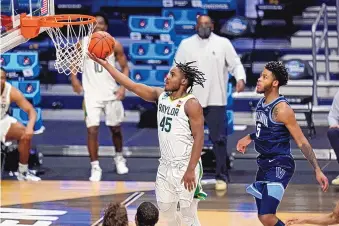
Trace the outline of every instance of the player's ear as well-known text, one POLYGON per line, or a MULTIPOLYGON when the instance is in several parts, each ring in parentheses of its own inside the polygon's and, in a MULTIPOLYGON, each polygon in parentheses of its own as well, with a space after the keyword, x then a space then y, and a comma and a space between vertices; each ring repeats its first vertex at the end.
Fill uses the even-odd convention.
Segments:
POLYGON ((182 85, 187 85, 188 83, 188 79, 187 78, 183 78, 181 81, 182 85))
POLYGON ((279 81, 278 80, 274 80, 272 84, 274 87, 278 87, 279 85, 279 81))

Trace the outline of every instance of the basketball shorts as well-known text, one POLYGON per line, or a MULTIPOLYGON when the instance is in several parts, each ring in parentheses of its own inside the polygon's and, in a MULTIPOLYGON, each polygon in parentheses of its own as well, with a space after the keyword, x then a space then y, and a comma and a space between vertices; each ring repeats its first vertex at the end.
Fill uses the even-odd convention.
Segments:
POLYGON ((4 115, 6 116, 4 118, 0 120, 0 141, 4 143, 6 142, 6 136, 11 126, 11 124, 13 124, 17 122, 17 119, 14 118, 8 115, 4 115))
POLYGON ((101 113, 104 113, 105 119, 105 124, 108 126, 118 126, 123 122, 125 114, 124 112, 124 108, 122 102, 117 100, 101 101, 86 99, 87 98, 84 99, 83 108, 84 108, 86 125, 88 128, 94 126, 98 126, 100 125, 101 113))
POLYGON ((254 196, 256 200, 257 207, 259 215, 270 214, 275 214, 279 205, 281 201, 285 190, 294 173, 295 167, 295 163, 293 157, 289 155, 270 156, 262 156, 262 155, 257 158, 257 163, 259 167, 256 177, 256 182, 247 187, 247 192, 254 196))
POLYGON ((177 163, 165 163, 161 160, 159 165, 156 180, 155 190, 157 202, 166 203, 180 202, 180 207, 189 207, 194 198, 201 200, 204 200, 208 195, 202 191, 201 181, 203 174, 203 170, 201 161, 199 161, 195 170, 196 180, 196 189, 192 191, 189 191, 185 189, 184 185, 181 181, 186 171, 188 165, 181 162, 177 163))

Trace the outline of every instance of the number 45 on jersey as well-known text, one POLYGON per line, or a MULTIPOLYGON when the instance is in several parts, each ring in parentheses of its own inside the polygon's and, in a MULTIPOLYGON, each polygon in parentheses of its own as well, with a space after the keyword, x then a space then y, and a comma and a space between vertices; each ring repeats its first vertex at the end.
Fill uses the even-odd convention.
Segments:
POLYGON ((172 124, 172 119, 173 118, 169 117, 164 116, 161 121, 160 123, 161 131, 170 132, 172 127, 171 122, 172 124))

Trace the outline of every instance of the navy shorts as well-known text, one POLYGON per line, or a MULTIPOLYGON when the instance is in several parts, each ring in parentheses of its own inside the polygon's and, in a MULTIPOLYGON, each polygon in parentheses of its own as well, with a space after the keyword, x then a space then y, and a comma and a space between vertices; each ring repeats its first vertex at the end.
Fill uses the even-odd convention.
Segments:
POLYGON ((268 156, 264 156, 260 155, 257 159, 257 163, 259 168, 257 172, 256 182, 252 184, 247 188, 247 192, 251 194, 255 197, 259 215, 270 214, 275 214, 283 196, 285 190, 294 173, 295 167, 295 163, 293 157, 289 155, 268 156))

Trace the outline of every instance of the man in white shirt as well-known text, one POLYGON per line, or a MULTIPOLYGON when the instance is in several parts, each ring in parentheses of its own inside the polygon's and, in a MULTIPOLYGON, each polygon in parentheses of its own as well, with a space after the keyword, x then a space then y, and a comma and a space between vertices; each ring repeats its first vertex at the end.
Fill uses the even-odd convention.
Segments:
MULTIPOLYGON (((339 91, 338 91, 335 96, 332 104, 331 109, 328 116, 329 127, 330 127, 327 134, 331 145, 334 150, 335 154, 336 154, 338 163, 339 163, 339 91)), ((333 185, 339 185, 339 176, 337 176, 332 182, 333 185)))
MULTIPOLYGON (((106 115, 105 123, 109 128, 112 134, 112 139, 115 147, 116 155, 114 159, 116 170, 118 174, 124 174, 128 173, 128 169, 126 165, 126 161, 123 156, 122 152, 123 144, 123 139, 120 125, 124 118, 124 110, 122 101, 125 96, 125 88, 117 85, 117 83, 103 67, 90 59, 87 56, 84 61, 84 67, 82 77, 82 85, 76 75, 77 74, 71 74, 71 81, 74 91, 79 94, 84 90, 84 105, 85 115, 88 137, 87 145, 91 161, 91 175, 89 179, 91 181, 100 181, 102 176, 102 171, 98 159, 98 150, 99 146, 98 141, 98 135, 100 120, 100 116, 102 112, 106 115)), ((119 63, 123 74, 129 77, 129 70, 126 57, 122 46, 116 39, 113 54, 107 57, 107 59, 111 64, 115 65, 115 60, 119 63)), ((94 32, 108 30, 108 19, 106 15, 101 13, 94 14, 97 22, 94 32)), ((79 45, 86 46, 89 41, 90 41, 88 37, 85 37, 79 45)))
POLYGON ((216 190, 225 190, 227 187, 227 167, 226 163, 227 159, 227 135, 225 125, 227 121, 226 109, 227 101, 228 73, 231 72, 237 80, 236 91, 239 92, 243 91, 245 87, 246 77, 245 71, 239 57, 231 43, 227 38, 221 37, 213 33, 213 24, 211 18, 206 15, 198 16, 196 29, 197 34, 183 40, 179 46, 175 57, 175 61, 185 63, 191 61, 196 61, 196 65, 205 75, 206 81, 204 87, 193 87, 193 93, 197 98, 204 109, 205 122, 208 127, 216 159, 216 190))

